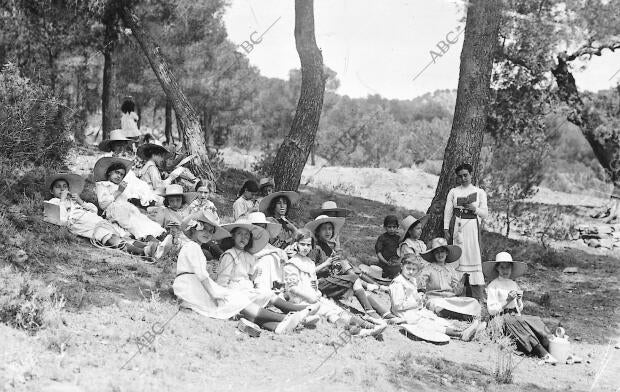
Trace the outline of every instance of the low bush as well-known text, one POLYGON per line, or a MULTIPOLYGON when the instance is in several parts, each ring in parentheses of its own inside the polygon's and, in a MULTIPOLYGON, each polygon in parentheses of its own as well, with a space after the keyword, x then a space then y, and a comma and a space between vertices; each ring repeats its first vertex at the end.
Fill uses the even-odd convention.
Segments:
POLYGON ((47 286, 39 280, 32 278, 29 274, 16 272, 12 267, 2 267, 0 271, 0 322, 16 328, 24 330, 32 334, 48 326, 58 326, 60 318, 59 311, 64 305, 64 299, 58 294, 53 286, 47 286))
POLYGON ((17 167, 27 164, 36 165, 58 165, 64 163, 72 143, 72 129, 75 123, 75 112, 68 108, 46 88, 35 84, 29 80, 20 76, 17 67, 12 64, 7 64, 0 73, 0 156, 9 160, 17 167))

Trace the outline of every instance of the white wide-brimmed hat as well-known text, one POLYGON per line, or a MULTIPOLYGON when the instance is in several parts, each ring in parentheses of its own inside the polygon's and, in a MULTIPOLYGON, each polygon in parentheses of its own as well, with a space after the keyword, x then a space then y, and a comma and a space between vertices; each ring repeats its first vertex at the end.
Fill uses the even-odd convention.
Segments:
POLYGON ((448 344, 450 341, 450 337, 444 333, 433 330, 414 324, 403 324, 400 326, 402 334, 414 340, 420 340, 431 343, 440 345, 444 344, 448 344))
POLYGON ((172 184, 165 187, 165 192, 163 195, 164 197, 173 196, 183 196, 183 203, 188 204, 190 203, 198 197, 198 192, 184 192, 183 187, 177 184, 172 184))
POLYGON ((327 201, 322 204, 321 208, 317 209, 311 209, 310 212, 311 217, 314 218, 320 215, 324 215, 332 217, 342 217, 344 218, 351 215, 354 211, 344 208, 339 208, 336 203, 337 202, 331 201, 327 201))
POLYGON ((230 233, 224 229, 220 226, 219 219, 216 215, 209 211, 204 210, 200 210, 183 219, 180 226, 180 230, 184 232, 193 227, 197 226, 199 222, 206 223, 216 228, 215 233, 213 233, 213 240, 220 240, 227 237, 230 237, 230 233))
POLYGON ((425 260, 431 263, 435 263, 435 259, 433 253, 436 249, 443 248, 447 249, 446 263, 451 263, 457 261, 461 257, 462 251, 460 247, 455 245, 448 245, 447 240, 444 238, 439 237, 432 240, 430 244, 430 248, 425 252, 420 253, 420 256, 425 260))
POLYGON ((266 213, 272 201, 277 198, 284 197, 289 200, 289 211, 286 213, 290 212, 290 208, 294 205, 298 203, 300 197, 299 193, 292 191, 281 191, 275 192, 270 194, 266 196, 260 201, 259 206, 259 211, 265 213, 266 213))
POLYGON ((121 163, 125 167, 126 173, 130 170, 133 164, 133 162, 129 160, 121 158, 115 157, 103 157, 98 160, 95 164, 93 171, 94 182, 103 181, 107 181, 106 172, 110 166, 116 163, 121 163))
POLYGON ((241 218, 233 223, 225 224, 221 226, 230 233, 237 228, 243 228, 249 231, 252 235, 253 245, 248 251, 249 253, 254 254, 262 250, 266 246, 270 239, 268 231, 260 227, 255 225, 248 219, 241 218))
POLYGON ((496 256, 495 260, 487 261, 482 264, 483 273, 488 280, 492 280, 498 277, 499 275, 496 269, 496 265, 503 262, 512 264, 512 269, 510 278, 513 279, 524 275, 527 270, 527 264, 523 262, 513 260, 511 255, 507 252, 499 252, 496 256))
POLYGON ((430 215, 425 215, 419 218, 416 218, 411 215, 409 215, 402 220, 400 224, 401 229, 404 231, 401 237, 400 241, 402 242, 408 234, 410 228, 414 225, 419 224, 422 228, 428 221, 430 215))
POLYGON ((326 215, 318 215, 314 220, 307 223, 304 227, 314 234, 317 228, 321 225, 329 222, 333 224, 334 228, 334 233, 332 238, 337 238, 345 222, 345 219, 340 217, 330 217, 326 215))
POLYGON ((51 187, 53 183, 57 180, 65 180, 68 184, 70 193, 78 195, 83 191, 85 183, 85 179, 78 174, 70 173, 58 173, 54 175, 47 178, 46 181, 45 186, 48 191, 51 191, 51 187))
POLYGON ((253 224, 257 225, 258 224, 266 224, 266 230, 268 231, 270 238, 275 238, 280 233, 282 229, 282 225, 272 220, 271 221, 267 219, 264 213, 260 212, 253 212, 248 215, 248 220, 253 224))
POLYGON ((117 129, 110 131, 110 135, 109 139, 104 140, 100 142, 99 146, 99 150, 107 152, 111 151, 111 144, 116 141, 133 142, 133 140, 126 137, 121 129, 117 129))

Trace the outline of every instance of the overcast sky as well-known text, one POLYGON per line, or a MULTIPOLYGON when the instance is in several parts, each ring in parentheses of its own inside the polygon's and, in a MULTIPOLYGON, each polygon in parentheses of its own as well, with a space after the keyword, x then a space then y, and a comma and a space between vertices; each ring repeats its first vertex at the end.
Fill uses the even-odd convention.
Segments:
MULTIPOLYGON (((459 62, 462 45, 462 2, 454 0, 315 0, 315 20, 317 44, 322 51, 325 64, 336 72, 341 84, 338 93, 357 98, 376 93, 388 98, 410 99, 437 89, 456 89, 458 84, 459 62), (438 43, 449 39, 455 43, 450 45, 446 52, 432 61, 431 50, 441 53, 437 48, 438 43)), ((232 0, 232 5, 227 9, 224 18, 230 39, 238 45, 250 40, 250 36, 255 30, 254 41, 273 24, 247 56, 252 64, 256 66, 264 76, 288 79, 288 70, 301 67, 294 43, 294 0, 232 0)), ((620 72, 613 76, 620 68, 620 53, 605 52, 604 56, 596 57, 588 62, 586 70, 575 70, 574 74, 579 88, 594 91, 611 88, 620 81, 620 72)))

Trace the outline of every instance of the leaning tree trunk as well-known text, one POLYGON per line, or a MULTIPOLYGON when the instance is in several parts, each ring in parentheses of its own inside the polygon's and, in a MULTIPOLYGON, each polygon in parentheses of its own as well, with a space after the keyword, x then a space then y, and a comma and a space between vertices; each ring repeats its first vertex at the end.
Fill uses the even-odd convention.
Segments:
POLYGON ((102 139, 109 139, 110 133, 112 129, 112 124, 114 116, 112 101, 112 94, 111 94, 113 79, 113 59, 112 55, 113 49, 113 45, 109 39, 110 34, 108 30, 113 29, 113 26, 106 26, 106 30, 105 39, 106 45, 103 50, 104 60, 101 101, 102 109, 102 139))
POLYGON ((579 127, 582 133, 590 145, 597 159, 601 165, 609 175, 614 184, 618 183, 620 179, 620 136, 619 132, 613 132, 608 134, 602 133, 597 133, 597 129, 603 122, 600 114, 593 110, 588 110, 580 96, 573 76, 569 69, 568 61, 573 60, 579 56, 575 55, 568 56, 564 53, 557 56, 558 64, 552 71, 558 86, 558 94, 561 100, 565 102, 571 110, 567 117, 567 120, 579 127))
POLYGON ((148 60, 168 99, 172 103, 176 116, 180 134, 182 134, 183 144, 189 153, 196 155, 197 159, 191 163, 193 172, 198 176, 214 182, 215 176, 209 161, 202 130, 196 112, 182 91, 159 47, 147 33, 136 15, 124 7, 119 11, 124 22, 131 30, 134 36, 148 60))
POLYGON ((171 101, 168 99, 166 100, 165 109, 165 135, 166 141, 170 146, 173 142, 172 129, 172 105, 171 101))
POLYGON ((300 96, 290 132, 284 140, 277 153, 272 170, 277 190, 297 190, 299 186, 302 172, 307 160, 317 132, 323 103, 325 84, 322 55, 316 43, 314 29, 314 23, 313 0, 295 0, 295 34, 296 46, 301 62, 302 79, 300 96))
POLYGON ((449 190, 457 185, 454 170, 461 163, 469 163, 474 167, 473 180, 477 178, 479 158, 483 139, 483 132, 486 126, 493 58, 497 43, 501 12, 501 0, 471 0, 468 9, 461 59, 460 72, 454 116, 450 136, 445 150, 441 173, 434 197, 428 211, 430 218, 424 229, 423 237, 427 240, 434 237, 443 236, 443 212, 449 190))

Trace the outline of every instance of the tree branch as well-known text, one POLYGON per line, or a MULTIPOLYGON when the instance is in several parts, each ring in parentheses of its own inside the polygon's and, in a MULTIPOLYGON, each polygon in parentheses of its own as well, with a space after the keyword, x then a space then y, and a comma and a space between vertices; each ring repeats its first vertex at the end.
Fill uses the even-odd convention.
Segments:
POLYGON ((566 61, 572 61, 580 57, 584 56, 588 56, 588 59, 590 59, 594 56, 601 56, 603 51, 603 50, 607 49, 613 52, 617 49, 620 49, 620 41, 611 42, 598 45, 595 43, 593 39, 589 39, 587 44, 584 45, 571 54, 569 55, 565 52, 563 52, 564 59, 566 61))

